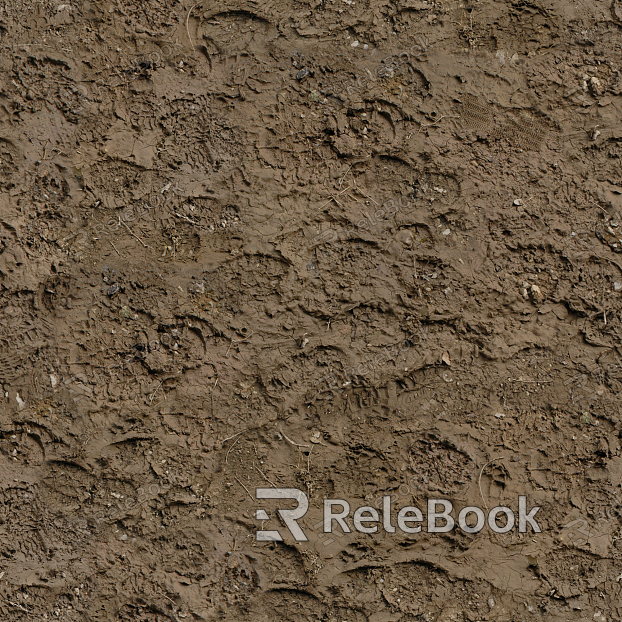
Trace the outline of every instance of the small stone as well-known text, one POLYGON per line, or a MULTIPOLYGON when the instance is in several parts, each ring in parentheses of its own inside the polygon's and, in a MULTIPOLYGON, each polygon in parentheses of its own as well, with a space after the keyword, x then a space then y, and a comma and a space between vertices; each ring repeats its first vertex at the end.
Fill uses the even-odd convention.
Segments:
POLYGON ((356 40, 354 41, 350 44, 352 48, 353 47, 357 47, 359 46, 359 42, 360 41, 356 40))
POLYGON ((445 229, 442 233, 443 236, 447 236, 451 234, 451 230, 448 228, 449 229, 445 229))
POLYGON ((323 444, 321 440, 321 433, 317 430, 315 433, 311 435, 310 439, 309 439, 311 443, 318 444, 323 444))
POLYGON ((622 291, 622 283, 618 282, 614 282, 613 287, 614 285, 614 289, 616 292, 621 291, 622 291))
POLYGON ((520 199, 518 198, 514 200, 513 203, 514 206, 521 206, 523 205, 523 201, 520 199))
POLYGON ((302 68, 296 75, 296 79, 300 81, 304 79, 306 77, 311 73, 309 69, 307 68, 302 68))
POLYGON ((538 285, 532 284, 530 290, 530 296, 533 302, 537 304, 541 304, 544 299, 544 295, 538 285))
POLYGON ((120 290, 120 286, 119 285, 115 283, 110 287, 108 288, 107 293, 108 296, 111 297, 115 294, 120 290))
POLYGON ((205 292, 205 286, 203 281, 199 281, 195 283, 191 283, 188 287, 188 291, 191 293, 198 294, 204 294, 205 292))
POLYGON ((604 91, 603 85, 599 78, 595 77, 591 77, 589 83, 589 88, 594 96, 599 97, 603 95, 604 91))

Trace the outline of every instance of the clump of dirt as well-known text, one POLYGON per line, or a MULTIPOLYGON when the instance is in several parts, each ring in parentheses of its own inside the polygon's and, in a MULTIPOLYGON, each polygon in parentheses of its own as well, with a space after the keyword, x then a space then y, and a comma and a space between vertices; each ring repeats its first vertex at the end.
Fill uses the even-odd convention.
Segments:
POLYGON ((204 620, 385 622, 507 620, 620 620, 622 368, 622 126, 622 9, 619 3, 379 0, 169 2, 12 0, 0 7, 0 609, 3 620, 204 620), (325 497, 382 510, 390 496, 395 524, 399 507, 426 508, 426 499, 448 499, 455 507, 517 507, 519 495, 538 507, 540 531, 361 532, 323 529, 322 506, 325 497), (271 506, 268 519, 257 518, 256 488, 298 488, 308 496, 309 512, 299 523, 309 540, 295 541, 271 506), (281 530, 285 542, 257 542, 257 530, 281 530))

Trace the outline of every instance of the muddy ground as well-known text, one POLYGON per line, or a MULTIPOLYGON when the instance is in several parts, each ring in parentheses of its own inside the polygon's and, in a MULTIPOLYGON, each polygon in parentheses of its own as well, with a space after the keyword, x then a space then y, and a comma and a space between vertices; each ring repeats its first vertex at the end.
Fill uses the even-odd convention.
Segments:
POLYGON ((4 0, 0 13, 0 614, 2 620, 116 621, 391 622, 622 620, 622 405, 622 1, 602 1, 251 0, 189 3, 176 0, 4 0), (391 494, 396 508, 439 496, 461 506, 538 504, 542 533, 496 533, 323 534, 321 500, 338 497, 363 506, 391 494), (308 495, 311 508, 302 522, 309 542, 258 543, 256 507, 271 510, 265 529, 283 529, 268 502, 257 504, 255 487, 298 487, 308 495))

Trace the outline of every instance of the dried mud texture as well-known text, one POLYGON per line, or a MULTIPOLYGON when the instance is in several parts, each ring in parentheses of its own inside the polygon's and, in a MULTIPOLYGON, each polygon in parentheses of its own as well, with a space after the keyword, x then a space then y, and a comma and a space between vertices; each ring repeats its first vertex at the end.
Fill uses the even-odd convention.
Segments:
MULTIPOLYGON (((100 0, 73 2, 10 0, 0 10, 0 619, 17 620, 178 622, 182 620, 392 622, 621 620, 622 392, 622 6, 621 2, 381 0, 271 1, 100 0), (391 494, 396 508, 446 496, 457 506, 516 505, 518 494, 540 506, 542 533, 474 534, 324 534, 320 517, 323 497, 344 497, 355 507, 391 494), (301 521, 309 542, 256 543, 254 488, 273 486, 302 488, 310 498, 310 513, 301 521)), ((284 529, 273 517, 263 528, 284 529)))

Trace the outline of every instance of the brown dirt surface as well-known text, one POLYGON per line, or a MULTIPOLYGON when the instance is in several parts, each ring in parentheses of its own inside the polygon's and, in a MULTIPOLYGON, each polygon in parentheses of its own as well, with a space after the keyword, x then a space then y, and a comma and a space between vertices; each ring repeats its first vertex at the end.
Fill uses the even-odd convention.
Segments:
POLYGON ((0 621, 430 622, 622 620, 622 0, 534 0, 0 0, 0 621), (538 507, 541 532, 362 533, 321 530, 323 498, 344 498, 354 507, 373 504, 390 494, 396 508, 445 497, 458 507, 516 506, 519 494, 538 507), (300 523, 310 540, 296 543, 273 512, 276 505, 255 500, 257 487, 299 488, 309 498, 310 510, 300 523), (283 530, 284 543, 257 542, 257 529, 283 530), (271 511, 265 526, 254 515, 260 506, 271 511))

